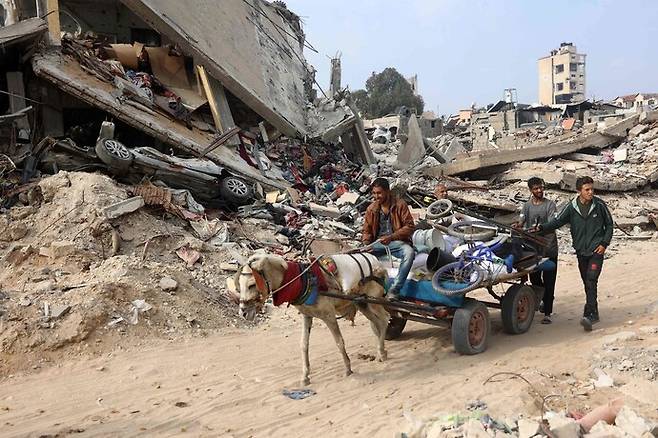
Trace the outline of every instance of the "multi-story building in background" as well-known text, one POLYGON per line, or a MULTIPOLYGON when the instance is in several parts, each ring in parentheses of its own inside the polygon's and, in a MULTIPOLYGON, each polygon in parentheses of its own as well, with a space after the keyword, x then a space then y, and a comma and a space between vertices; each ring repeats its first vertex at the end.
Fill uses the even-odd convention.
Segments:
POLYGON ((551 51, 551 55, 538 59, 539 83, 539 104, 561 104, 581 101, 585 99, 586 85, 586 74, 585 61, 586 55, 577 53, 576 46, 570 43, 561 43, 559 48, 551 51))

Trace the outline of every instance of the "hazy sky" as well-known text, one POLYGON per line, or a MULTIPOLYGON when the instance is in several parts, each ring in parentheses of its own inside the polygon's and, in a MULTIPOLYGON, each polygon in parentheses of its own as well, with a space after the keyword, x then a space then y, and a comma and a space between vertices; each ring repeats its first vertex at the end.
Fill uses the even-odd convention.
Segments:
POLYGON ((288 7, 303 18, 308 41, 318 50, 317 54, 307 50, 306 57, 318 70, 317 79, 324 89, 328 89, 329 71, 329 56, 341 51, 343 86, 349 85, 350 89, 362 88, 372 72, 393 66, 405 76, 418 75, 419 89, 426 102, 425 108, 442 114, 453 113, 472 104, 482 105, 502 99, 504 88, 517 88, 519 103, 533 103, 538 101, 537 59, 546 55, 562 42, 573 42, 580 53, 586 53, 586 93, 588 98, 610 98, 635 92, 658 92, 658 0, 555 0, 549 1, 511 0, 286 0, 288 7))

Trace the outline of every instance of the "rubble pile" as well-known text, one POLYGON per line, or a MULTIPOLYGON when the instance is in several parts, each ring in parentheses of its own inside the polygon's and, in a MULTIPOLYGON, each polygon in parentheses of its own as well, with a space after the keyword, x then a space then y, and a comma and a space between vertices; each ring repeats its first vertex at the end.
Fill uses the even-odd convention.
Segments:
MULTIPOLYGON (((24 354, 38 356, 72 344, 95 342, 122 335, 177 337, 191 329, 198 330, 245 325, 238 317, 236 299, 226 288, 226 280, 237 267, 237 259, 249 253, 237 244, 226 244, 226 237, 217 245, 206 235, 195 232, 188 222, 157 206, 145 207, 107 220, 107 213, 131 198, 128 187, 120 186, 109 177, 93 173, 62 172, 43 179, 34 188, 35 194, 12 208, 4 215, 0 240, 3 267, 0 279, 0 348, 5 353, 17 353, 9 357, 17 358, 24 354)), ((221 223, 226 234, 230 233, 225 223, 221 223)), ((1 367, 11 367, 12 363, 2 363, 1 367)))
POLYGON ((406 413, 407 420, 411 425, 411 431, 397 433, 396 438, 452 438, 485 437, 517 437, 521 438, 542 437, 588 438, 607 437, 643 437, 650 438, 656 436, 657 425, 639 415, 620 400, 616 400, 608 404, 601 406, 585 414, 578 412, 550 411, 541 416, 530 418, 517 417, 502 419, 495 419, 485 412, 480 411, 452 414, 440 414, 426 420, 419 420, 406 413))

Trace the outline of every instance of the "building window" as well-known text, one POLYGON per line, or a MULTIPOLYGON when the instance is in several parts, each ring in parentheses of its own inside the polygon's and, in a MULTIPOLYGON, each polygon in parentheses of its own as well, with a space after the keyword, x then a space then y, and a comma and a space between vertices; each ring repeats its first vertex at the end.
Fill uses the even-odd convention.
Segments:
POLYGON ((572 72, 576 72, 578 67, 578 64, 574 63, 570 63, 570 71, 572 72))
POLYGON ((571 90, 575 90, 577 88, 577 84, 575 82, 571 82, 570 84, 570 88, 571 90))
POLYGON ((560 64, 555 66, 555 73, 558 74, 564 72, 564 64, 560 64))
POLYGON ((564 87, 564 84, 562 83, 557 83, 556 86, 556 90, 558 91, 562 91, 564 87))

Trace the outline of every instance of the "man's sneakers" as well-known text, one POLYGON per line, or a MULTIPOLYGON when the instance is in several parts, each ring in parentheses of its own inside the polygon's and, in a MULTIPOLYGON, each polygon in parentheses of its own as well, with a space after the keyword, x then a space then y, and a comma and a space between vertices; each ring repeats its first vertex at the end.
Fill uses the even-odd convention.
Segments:
POLYGON ((599 318, 598 315, 586 315, 581 319, 580 323, 583 327, 585 331, 592 331, 593 325, 599 322, 599 318))
POLYGON ((552 323, 551 316, 549 315, 545 315, 541 321, 541 324, 550 324, 552 323))

